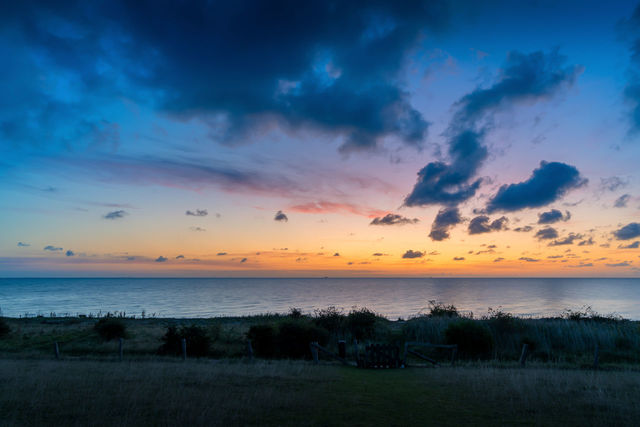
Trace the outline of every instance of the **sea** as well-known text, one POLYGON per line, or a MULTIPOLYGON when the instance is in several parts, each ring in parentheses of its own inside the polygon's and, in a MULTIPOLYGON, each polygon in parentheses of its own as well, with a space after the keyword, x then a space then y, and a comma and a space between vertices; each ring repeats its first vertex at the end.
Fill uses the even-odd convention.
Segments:
POLYGON ((433 278, 32 278, 2 278, 0 282, 0 316, 13 317, 35 316, 102 315, 108 312, 139 316, 168 318, 194 318, 250 315, 268 313, 287 313, 293 308, 299 308, 305 313, 334 306, 347 312, 354 307, 365 307, 393 320, 400 318, 406 319, 428 311, 430 301, 452 304, 465 313, 472 312, 476 317, 487 314, 489 307, 523 317, 543 317, 560 315, 566 310, 583 310, 588 307, 601 314, 612 314, 640 321, 640 279, 636 278, 433 278))

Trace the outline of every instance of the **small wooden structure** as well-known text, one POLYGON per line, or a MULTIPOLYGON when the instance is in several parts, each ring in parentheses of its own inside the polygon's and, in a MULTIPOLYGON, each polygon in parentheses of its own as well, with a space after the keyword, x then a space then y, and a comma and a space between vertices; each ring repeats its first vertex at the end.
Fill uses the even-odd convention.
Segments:
POLYGON ((434 344, 426 342, 405 342, 404 351, 403 361, 403 365, 407 365, 406 364, 407 355, 410 354, 417 357, 421 359, 429 362, 436 366, 439 366, 439 363, 435 360, 411 348, 412 347, 421 347, 436 348, 447 349, 451 350, 450 361, 452 366, 455 363, 458 347, 456 344, 450 345, 438 344, 434 344))

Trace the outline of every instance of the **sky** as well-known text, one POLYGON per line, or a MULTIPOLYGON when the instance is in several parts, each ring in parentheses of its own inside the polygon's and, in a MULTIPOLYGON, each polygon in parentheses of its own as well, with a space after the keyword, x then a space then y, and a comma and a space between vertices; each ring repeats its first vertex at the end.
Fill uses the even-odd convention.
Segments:
POLYGON ((379 276, 640 277, 640 5, 624 1, 374 1, 370 2, 214 1, 22 1, 0 5, 0 277, 156 276, 257 277, 379 276))

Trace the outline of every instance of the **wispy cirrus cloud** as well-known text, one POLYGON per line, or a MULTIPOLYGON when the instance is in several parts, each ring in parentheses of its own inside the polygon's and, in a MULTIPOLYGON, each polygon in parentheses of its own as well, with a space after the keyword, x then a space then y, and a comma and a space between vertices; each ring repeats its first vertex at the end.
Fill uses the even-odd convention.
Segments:
POLYGON ((386 212, 378 209, 350 203, 334 202, 326 201, 320 200, 322 201, 311 202, 290 206, 289 209, 296 212, 317 214, 324 213, 348 213, 373 218, 383 216, 387 213, 386 212))

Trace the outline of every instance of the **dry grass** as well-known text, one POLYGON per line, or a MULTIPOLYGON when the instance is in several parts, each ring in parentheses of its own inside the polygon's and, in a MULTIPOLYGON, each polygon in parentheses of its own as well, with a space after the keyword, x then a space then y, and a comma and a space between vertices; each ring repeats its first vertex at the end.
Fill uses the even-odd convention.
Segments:
POLYGON ((0 360, 0 425, 297 425, 498 425, 635 425, 640 416, 640 373, 629 371, 600 372, 533 367, 525 369, 501 368, 480 365, 433 369, 379 370, 362 370, 331 365, 314 366, 307 362, 198 362, 142 361, 121 363, 89 361, 0 360))
POLYGON ((119 363, 81 361, 3 360, 0 369, 2 384, 0 388, 0 425, 263 425, 266 418, 273 425, 295 425, 300 421, 295 415, 302 417, 313 405, 315 392, 328 384, 335 375, 329 370, 319 370, 302 363, 258 363, 254 364, 201 362, 143 362, 119 363))

